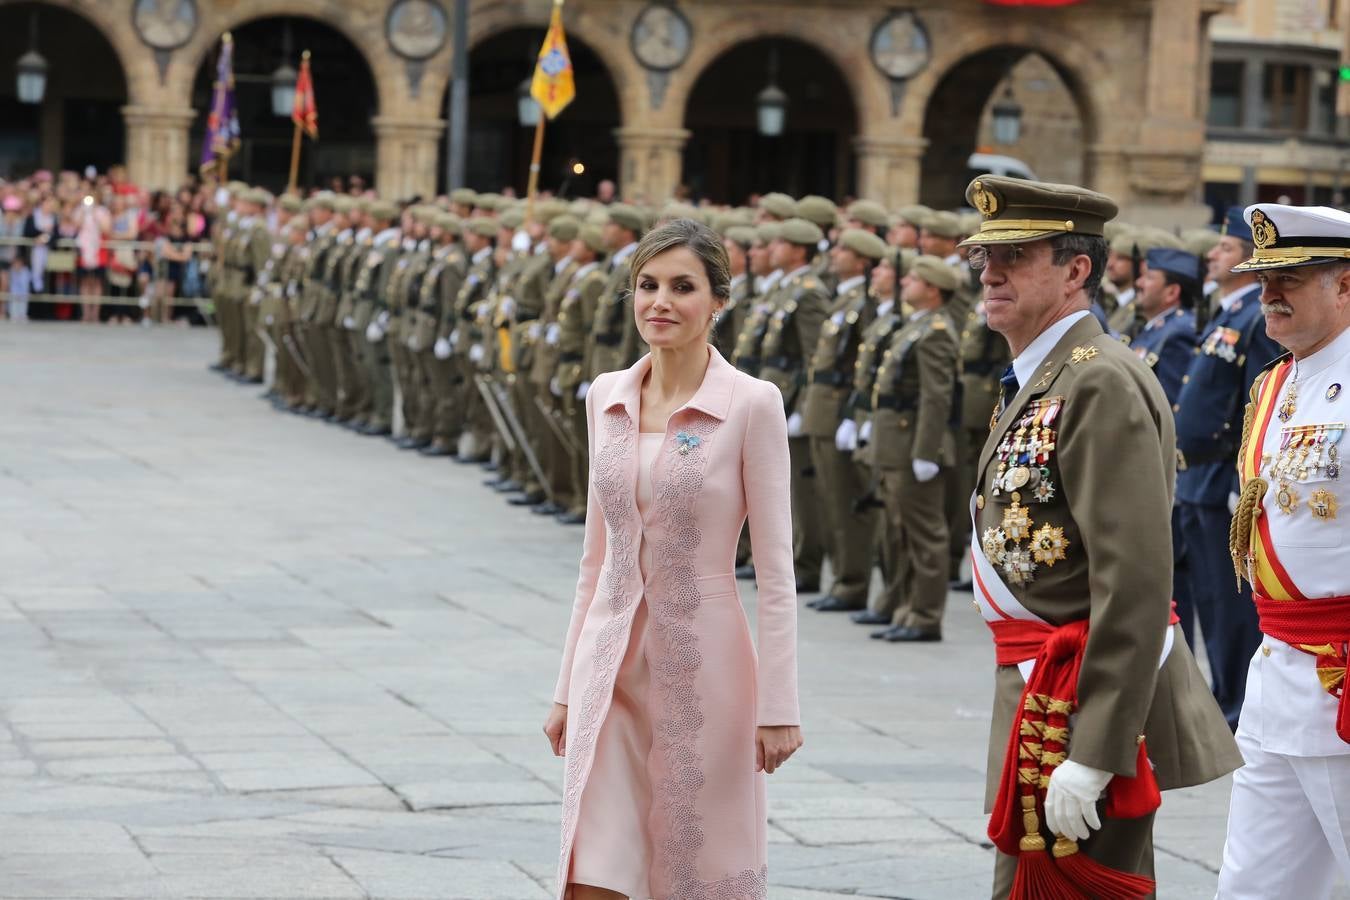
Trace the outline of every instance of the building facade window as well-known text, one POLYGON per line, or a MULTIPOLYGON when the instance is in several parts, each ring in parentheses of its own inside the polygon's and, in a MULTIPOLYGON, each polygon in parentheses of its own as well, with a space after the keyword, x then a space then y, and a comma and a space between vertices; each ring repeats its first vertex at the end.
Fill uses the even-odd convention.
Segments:
POLYGON ((1242 119, 1243 97, 1243 66, 1241 62, 1220 60, 1212 63, 1211 72, 1211 92, 1207 123, 1212 127, 1239 128, 1244 126, 1242 119))
POLYGON ((1308 66, 1277 63, 1266 64, 1263 77, 1262 114, 1261 127, 1271 130, 1303 132, 1308 130, 1309 95, 1312 69, 1308 66))

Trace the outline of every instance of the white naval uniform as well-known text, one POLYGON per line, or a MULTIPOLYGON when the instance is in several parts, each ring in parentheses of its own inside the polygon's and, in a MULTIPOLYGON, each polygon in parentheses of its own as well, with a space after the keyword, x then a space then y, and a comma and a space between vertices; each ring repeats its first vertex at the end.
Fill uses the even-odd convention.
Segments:
MULTIPOLYGON (((1316 657, 1266 635, 1249 668, 1245 699, 1236 736, 1247 765, 1235 772, 1224 855, 1217 896, 1223 900, 1316 900, 1330 896, 1338 871, 1350 884, 1350 746, 1335 731, 1338 700, 1323 688, 1316 672, 1316 657)), ((1305 602, 1350 595, 1350 468, 1331 478, 1327 468, 1309 467, 1305 478, 1291 482, 1297 499, 1291 515, 1280 508, 1276 499, 1280 478, 1271 476, 1272 461, 1262 465, 1261 475, 1271 483, 1261 506, 1276 556, 1305 602), (1307 503, 1318 489, 1331 492, 1340 507, 1335 518, 1318 518, 1307 503)), ((1350 332, 1348 328, 1321 350, 1298 362, 1273 402, 1276 410, 1297 378, 1296 409, 1287 422, 1273 412, 1265 431, 1263 454, 1278 455, 1283 430, 1299 426, 1350 424, 1350 332)), ((1337 446, 1341 457, 1350 450, 1350 441, 1341 437, 1337 446)))

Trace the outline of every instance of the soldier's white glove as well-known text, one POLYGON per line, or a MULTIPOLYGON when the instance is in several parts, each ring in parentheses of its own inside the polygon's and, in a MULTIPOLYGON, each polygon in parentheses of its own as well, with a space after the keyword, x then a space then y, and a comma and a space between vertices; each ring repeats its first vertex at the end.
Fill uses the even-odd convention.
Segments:
POLYGON ((527 232, 522 230, 516 232, 512 238, 511 245, 513 250, 517 253, 524 253, 529 251, 531 247, 531 243, 530 238, 527 232))
POLYGON ((547 326, 545 337, 546 343, 552 346, 556 346, 560 341, 561 328, 559 323, 552 323, 547 326))
POLYGON ((376 320, 381 327, 382 331, 386 329, 387 325, 390 320, 390 314, 388 310, 382 310, 379 314, 376 320))
POLYGON ((933 479, 940 472, 940 464, 930 461, 916 458, 912 460, 912 467, 915 478, 921 483, 925 483, 933 479))
POLYGON ((484 358, 485 350, 481 344, 473 344, 469 350, 469 359, 474 363, 478 363, 484 358))
POLYGON ((1239 494, 1233 492, 1229 492, 1227 500, 1227 507, 1230 514, 1231 515, 1235 514, 1240 499, 1239 494))
POLYGON ((249 294, 249 305, 258 306, 261 304, 262 296, 262 292, 256 289, 249 294))
POLYGON ((406 339, 405 344, 410 351, 415 352, 420 352, 420 347, 415 335, 411 335, 406 339))
POLYGON ((556 397, 562 398, 562 390, 559 378, 555 375, 551 380, 549 385, 551 393, 556 397))
POLYGON ((373 320, 368 326, 366 330, 366 337, 369 343, 376 343, 382 339, 384 334, 378 322, 373 320))
POLYGON ((452 351, 451 342, 445 338, 439 338, 435 343, 433 350, 435 358, 439 360, 445 360, 451 357, 452 351))
POLYGON ((346 316, 343 320, 343 328, 350 331, 355 330, 356 326, 354 318, 350 316, 346 316))
POLYGON ((853 419, 844 419, 840 424, 836 432, 835 439, 836 448, 842 452, 852 452, 858 448, 858 425, 853 419))
POLYGON ((858 433, 858 440, 859 446, 865 445, 869 442, 872 431, 872 421, 869 417, 861 426, 858 433))
POLYGON ((1095 806, 1113 775, 1109 772, 1105 772, 1067 760, 1055 769, 1051 776, 1045 799, 1046 822, 1052 833, 1081 841, 1088 838, 1092 830, 1101 829, 1101 823, 1095 806))
POLYGON ((501 300, 498 307, 498 311, 502 317, 509 318, 513 316, 516 308, 516 304, 515 299, 509 296, 501 300))
POLYGON ((274 324, 274 316, 270 314, 265 316, 264 323, 269 326, 274 324))
POLYGON ((576 399, 581 400, 585 400, 590 386, 590 381, 582 381, 578 386, 576 392, 576 399))
POLYGON ((802 415, 798 412, 794 412, 787 418, 787 433, 789 438, 801 437, 802 433, 802 415))
POLYGON ((449 336, 449 343, 453 346, 457 346, 458 344, 460 333, 457 328, 452 330, 449 336))

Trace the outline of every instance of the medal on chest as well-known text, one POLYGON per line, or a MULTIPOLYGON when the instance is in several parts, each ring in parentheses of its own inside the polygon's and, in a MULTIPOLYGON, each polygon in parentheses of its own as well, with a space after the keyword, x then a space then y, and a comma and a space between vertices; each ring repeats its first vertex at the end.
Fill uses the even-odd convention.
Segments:
POLYGON ((1056 496, 1049 466, 1057 441, 1056 420, 1063 404, 1063 396, 1036 399, 1028 405, 1012 428, 1005 434, 996 451, 997 466, 990 491, 992 496, 997 497, 1014 492, 1027 491, 1038 504, 1048 502, 1056 496))

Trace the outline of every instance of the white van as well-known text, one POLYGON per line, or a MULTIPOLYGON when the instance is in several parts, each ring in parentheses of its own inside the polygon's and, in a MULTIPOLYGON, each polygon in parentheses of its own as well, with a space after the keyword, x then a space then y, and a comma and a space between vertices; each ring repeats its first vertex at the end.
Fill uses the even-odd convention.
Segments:
POLYGON ((1014 157, 980 152, 974 152, 968 159, 968 181, 985 174, 1004 176, 1032 181, 1039 180, 1026 163, 1014 157))

